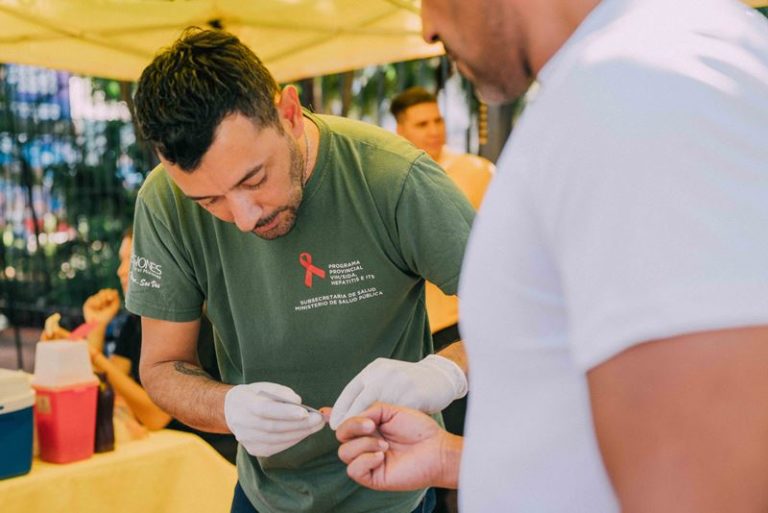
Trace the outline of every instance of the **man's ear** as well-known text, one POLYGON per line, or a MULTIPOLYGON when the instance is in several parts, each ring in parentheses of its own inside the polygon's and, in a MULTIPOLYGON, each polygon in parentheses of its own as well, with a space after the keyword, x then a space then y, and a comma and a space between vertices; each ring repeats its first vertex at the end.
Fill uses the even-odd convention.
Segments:
POLYGON ((294 137, 298 137, 303 133, 304 127, 304 121, 302 108, 297 89, 291 85, 287 85, 281 92, 276 102, 276 106, 280 119, 287 131, 293 134, 294 137))

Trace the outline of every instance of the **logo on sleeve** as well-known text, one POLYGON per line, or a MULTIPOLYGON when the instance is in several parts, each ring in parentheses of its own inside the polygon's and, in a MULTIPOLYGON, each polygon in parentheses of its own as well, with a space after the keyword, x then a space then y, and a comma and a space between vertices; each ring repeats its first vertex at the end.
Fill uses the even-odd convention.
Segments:
POLYGON ((162 265, 152 261, 145 257, 134 254, 131 257, 131 271, 129 275, 130 282, 138 287, 153 288, 160 288, 160 284, 163 272, 162 265))
POLYGON ((305 270, 305 278, 304 282, 306 287, 312 288, 313 282, 313 275, 325 280, 326 274, 324 270, 312 264, 312 258, 311 254, 307 252, 304 252, 299 255, 299 261, 301 265, 305 270))

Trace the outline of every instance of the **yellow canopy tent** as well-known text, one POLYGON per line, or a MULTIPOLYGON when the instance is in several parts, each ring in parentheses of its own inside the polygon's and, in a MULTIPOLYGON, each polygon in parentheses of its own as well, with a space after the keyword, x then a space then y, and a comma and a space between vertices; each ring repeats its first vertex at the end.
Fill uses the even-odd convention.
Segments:
POLYGON ((236 34, 254 50, 281 82, 358 68, 368 65, 437 55, 443 53, 442 45, 426 45, 420 36, 419 0, 0 0, 0 62, 30 64, 84 74, 134 81, 159 49, 172 43, 184 28, 191 25, 224 28, 236 34))
MULTIPOLYGON (((222 27, 238 35, 262 58, 278 80, 283 82, 387 62, 437 55, 443 52, 442 45, 427 45, 420 38, 419 0, 0 0, 0 61, 36 65, 84 74, 135 81, 158 49, 171 43, 186 26, 222 27)), ((743 0, 754 7, 768 5, 768 0, 743 0)))

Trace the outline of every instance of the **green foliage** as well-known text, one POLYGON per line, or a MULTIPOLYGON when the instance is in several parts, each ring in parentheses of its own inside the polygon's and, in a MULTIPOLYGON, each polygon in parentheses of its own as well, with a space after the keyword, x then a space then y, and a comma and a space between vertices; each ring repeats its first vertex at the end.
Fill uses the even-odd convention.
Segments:
MULTIPOLYGON (((4 185, 3 217, 0 222, 0 311, 8 312, 12 304, 16 323, 38 325, 50 311, 79 312, 83 300, 103 287, 120 288, 115 274, 118 264, 118 250, 124 230, 132 223, 134 203, 141 177, 151 165, 146 158, 147 152, 136 142, 130 122, 119 119, 104 121, 96 119, 72 120, 66 116, 50 119, 39 115, 63 90, 52 93, 33 89, 29 82, 22 85, 19 78, 9 79, 8 66, 0 66, 0 105, 4 114, 0 117, 0 135, 6 147, 0 154, 5 160, 0 169, 0 183, 4 185)), ((95 104, 124 100, 131 87, 116 81, 93 79, 91 83, 95 104)), ((50 79, 45 70, 23 67, 13 77, 28 75, 50 79)), ((58 82, 61 88, 67 84, 67 78, 58 82)))
POLYGON ((417 85, 436 91, 445 79, 448 68, 447 57, 417 60, 373 66, 353 71, 329 75, 302 81, 297 84, 304 104, 309 105, 317 112, 351 117, 379 124, 383 115, 387 111, 390 99, 406 88, 417 85), (320 97, 315 97, 315 91, 320 92, 320 97))

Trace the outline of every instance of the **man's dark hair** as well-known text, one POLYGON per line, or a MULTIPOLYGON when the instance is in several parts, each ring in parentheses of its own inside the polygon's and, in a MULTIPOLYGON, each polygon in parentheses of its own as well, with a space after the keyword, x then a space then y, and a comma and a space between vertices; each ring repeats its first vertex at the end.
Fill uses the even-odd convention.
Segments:
POLYGON ((390 111, 397 121, 401 121, 401 117, 407 109, 413 106, 424 103, 437 103, 437 97, 423 88, 418 86, 406 89, 393 99, 390 106, 390 111))
POLYGON ((258 57, 234 35, 221 30, 205 30, 189 27, 171 47, 162 51, 142 73, 135 94, 136 121, 140 132, 166 160, 189 172, 195 170, 212 143, 215 131, 223 118, 237 112, 248 117, 259 127, 281 127, 274 99, 279 90, 277 83, 258 57))

